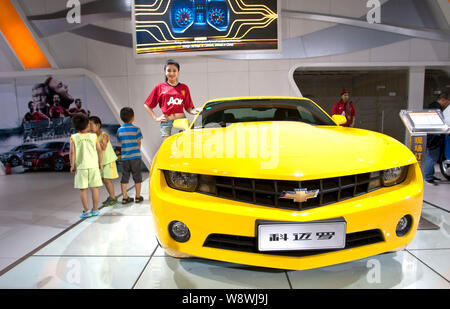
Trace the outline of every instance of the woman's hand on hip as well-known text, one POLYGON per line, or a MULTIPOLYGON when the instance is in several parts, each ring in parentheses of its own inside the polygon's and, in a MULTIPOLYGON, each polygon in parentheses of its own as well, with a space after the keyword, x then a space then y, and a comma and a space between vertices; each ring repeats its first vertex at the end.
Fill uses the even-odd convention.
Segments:
POLYGON ((163 115, 161 116, 156 118, 155 120, 158 122, 163 122, 167 121, 167 119, 165 115, 163 115))

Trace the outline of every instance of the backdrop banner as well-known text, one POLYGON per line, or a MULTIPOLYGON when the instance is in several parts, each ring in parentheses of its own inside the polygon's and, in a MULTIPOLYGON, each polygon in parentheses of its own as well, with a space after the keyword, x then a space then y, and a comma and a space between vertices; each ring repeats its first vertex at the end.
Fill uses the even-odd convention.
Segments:
POLYGON ((85 76, 53 76, 48 76, 0 79, 0 161, 5 165, 9 163, 14 173, 22 172, 29 169, 40 170, 69 171, 69 147, 70 135, 76 133, 72 127, 71 118, 78 113, 82 113, 88 116, 98 116, 102 122, 102 130, 110 135, 111 142, 116 152, 120 153, 120 144, 117 140, 116 135, 117 130, 120 126, 107 104, 91 80, 85 76))

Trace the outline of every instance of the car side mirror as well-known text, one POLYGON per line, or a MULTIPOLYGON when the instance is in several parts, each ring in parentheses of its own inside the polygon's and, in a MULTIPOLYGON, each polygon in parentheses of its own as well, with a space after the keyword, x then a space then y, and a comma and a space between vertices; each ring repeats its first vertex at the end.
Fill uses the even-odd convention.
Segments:
POLYGON ((345 116, 341 115, 333 115, 332 118, 335 123, 339 126, 341 126, 341 125, 346 123, 347 122, 347 118, 345 116))
POLYGON ((187 118, 182 118, 180 119, 176 119, 173 124, 173 127, 177 129, 186 130, 189 128, 189 122, 187 118))

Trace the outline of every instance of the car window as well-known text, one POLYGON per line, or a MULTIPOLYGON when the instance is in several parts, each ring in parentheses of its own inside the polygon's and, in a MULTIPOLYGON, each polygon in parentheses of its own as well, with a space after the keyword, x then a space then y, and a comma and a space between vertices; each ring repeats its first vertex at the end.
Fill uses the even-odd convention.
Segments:
POLYGON ((63 145, 63 143, 59 142, 49 142, 51 143, 47 143, 41 146, 40 148, 45 149, 58 149, 62 147, 63 145))
POLYGON ((256 100, 243 100, 215 102, 211 103, 206 106, 195 122, 193 128, 224 127, 234 123, 273 121, 285 121, 302 122, 314 125, 328 125, 335 126, 336 124, 321 110, 313 103, 307 100, 285 99, 260 99, 256 100))

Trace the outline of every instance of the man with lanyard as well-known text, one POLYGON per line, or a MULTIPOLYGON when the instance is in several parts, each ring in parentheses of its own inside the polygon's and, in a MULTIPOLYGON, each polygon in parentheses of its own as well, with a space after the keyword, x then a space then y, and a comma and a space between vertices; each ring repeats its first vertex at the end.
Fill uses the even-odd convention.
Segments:
POLYGON ((349 100, 349 91, 344 89, 341 93, 341 100, 333 106, 332 115, 343 115, 347 118, 347 122, 341 126, 348 127, 354 127, 356 114, 355 109, 353 105, 349 100))
MULTIPOLYGON (((444 136, 440 134, 428 134, 427 139, 427 149, 425 159, 425 164, 424 177, 426 182, 435 185, 439 185, 434 181, 441 179, 434 177, 435 169, 435 165, 439 159, 441 154, 442 148, 444 144, 444 136)), ((450 94, 448 91, 444 91, 438 96, 437 101, 431 103, 428 107, 428 109, 434 110, 438 109, 444 111, 450 103, 450 94)))

